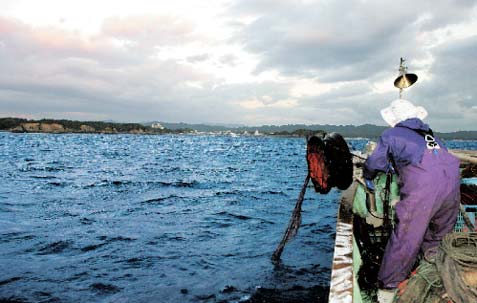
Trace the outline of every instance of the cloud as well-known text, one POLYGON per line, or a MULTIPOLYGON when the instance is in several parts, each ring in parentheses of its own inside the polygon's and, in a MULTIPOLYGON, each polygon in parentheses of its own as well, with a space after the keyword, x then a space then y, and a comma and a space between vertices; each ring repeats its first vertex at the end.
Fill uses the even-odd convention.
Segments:
POLYGON ((208 60, 210 57, 210 55, 205 53, 203 54, 201 54, 187 57, 186 60, 191 63, 202 62, 208 60))
POLYGON ((261 57, 261 61, 257 69, 257 73, 270 69, 277 69, 284 74, 310 76, 318 77, 322 81, 350 81, 370 77, 384 69, 391 70, 400 56, 407 56, 416 60, 427 56, 424 48, 415 46, 420 44, 419 38, 423 31, 435 30, 457 22, 463 22, 469 19, 475 3, 468 2, 441 1, 437 4, 433 1, 403 1, 395 2, 371 1, 333 1, 333 3, 320 1, 299 1, 280 1, 259 0, 255 1, 239 1, 230 8, 230 15, 255 16, 255 21, 242 27, 232 39, 243 44, 248 51, 255 53, 261 57))
POLYGON ((267 96, 263 96, 260 98, 256 98, 248 100, 242 100, 237 102, 240 106, 246 109, 250 109, 254 110, 256 109, 269 107, 270 108, 292 108, 296 107, 298 102, 294 99, 274 100, 271 97, 267 96))
POLYGON ((228 65, 233 67, 237 65, 239 63, 240 59, 234 54, 229 54, 222 56, 219 60, 221 64, 228 65))
POLYGON ((235 33, 231 41, 242 43, 246 50, 257 55, 259 61, 255 73, 259 74, 268 71, 276 71, 287 77, 314 79, 320 84, 328 83, 334 88, 314 96, 304 96, 300 101, 303 111, 302 118, 308 120, 306 110, 323 112, 323 117, 332 117, 337 121, 345 121, 344 117, 353 123, 366 122, 381 123, 378 110, 397 97, 397 91, 392 86, 392 78, 397 75, 397 67, 400 57, 406 57, 411 70, 419 74, 420 80, 416 86, 405 92, 406 96, 423 99, 423 103, 435 106, 436 101, 441 105, 434 115, 442 119, 430 119, 438 128, 455 129, 455 119, 463 119, 462 127, 475 129, 472 111, 477 95, 477 87, 472 83, 477 70, 467 54, 475 53, 475 43, 477 12, 475 1, 419 1, 384 2, 380 1, 281 1, 260 0, 256 1, 237 1, 229 7, 229 15, 253 20, 235 25, 235 33), (460 83, 451 89, 445 82, 454 79, 460 83), (383 79, 388 79, 389 84, 383 86, 383 79), (452 95, 442 90, 446 86, 446 91, 453 90, 452 95))
POLYGON ((110 37, 103 34, 93 37, 84 37, 74 32, 53 28, 33 27, 12 19, 0 18, 0 67, 3 71, 0 77, 0 104, 10 110, 19 112, 28 111, 39 114, 43 111, 57 112, 61 109, 70 112, 90 112, 93 117, 98 113, 129 120, 138 119, 139 115, 127 117, 128 113, 140 113, 147 105, 156 104, 160 105, 163 100, 179 99, 189 92, 181 92, 183 83, 194 81, 206 82, 213 81, 213 77, 177 62, 148 57, 114 43, 110 37))
MULTIPOLYGON (((144 52, 117 43, 103 32, 96 36, 83 36, 77 33, 56 28, 33 27, 17 20, 1 17, 0 54, 4 60, 0 61, 0 66, 4 72, 0 76, 0 105, 3 113, 15 113, 20 116, 87 119, 113 119, 123 121, 144 121, 151 120, 201 122, 240 122, 245 120, 244 116, 250 113, 249 109, 242 108, 233 100, 252 98, 268 94, 277 100, 286 100, 289 89, 288 85, 279 84, 272 81, 259 83, 225 84, 222 78, 203 70, 199 70, 189 63, 207 61, 210 55, 189 56, 187 60, 160 59, 154 56, 143 56, 144 52), (54 38, 59 37, 53 44, 46 37, 54 38)), ((222 58, 224 64, 234 60, 235 56, 231 55, 222 58)), ((284 101, 277 101, 277 107, 284 106, 284 101)))
POLYGON ((429 111, 429 120, 446 128, 469 129, 475 129, 475 121, 477 121, 477 87, 476 83, 477 75, 477 63, 474 56, 477 52, 477 34, 468 38, 464 39, 453 40, 438 46, 433 51, 435 59, 430 69, 432 80, 422 84, 422 87, 416 97, 429 111))
POLYGON ((141 15, 143 16, 112 17, 105 19, 102 26, 102 32, 105 36, 131 43, 135 43, 149 47, 156 47, 176 45, 187 43, 198 38, 194 37, 194 25, 192 21, 175 16, 149 15, 141 15))
POLYGON ((374 0, 340 1, 232 0, 215 13, 208 11, 204 20, 199 14, 157 14, 152 10, 134 14, 116 11, 113 16, 103 16, 103 22, 96 32, 68 29, 61 23, 45 25, 0 15, 0 112, 25 116, 82 119, 112 119, 120 121, 138 121, 159 120, 173 122, 241 123, 250 125, 300 123, 357 124, 372 123, 384 125, 378 111, 399 95, 392 85, 401 56, 407 58, 409 69, 419 75, 418 83, 404 92, 405 97, 426 107, 430 113, 428 121, 435 130, 475 129, 477 88, 475 84, 477 68, 474 58, 477 44, 477 10, 475 1, 416 1, 385 2, 374 0))

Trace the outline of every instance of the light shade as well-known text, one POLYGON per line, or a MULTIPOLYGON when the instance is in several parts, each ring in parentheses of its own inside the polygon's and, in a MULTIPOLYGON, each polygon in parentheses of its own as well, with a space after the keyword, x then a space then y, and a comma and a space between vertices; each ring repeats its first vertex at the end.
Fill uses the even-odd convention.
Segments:
POLYGON ((394 82, 394 86, 401 89, 406 88, 412 85, 417 81, 418 77, 416 74, 410 73, 405 73, 407 74, 403 74, 397 77, 394 82))

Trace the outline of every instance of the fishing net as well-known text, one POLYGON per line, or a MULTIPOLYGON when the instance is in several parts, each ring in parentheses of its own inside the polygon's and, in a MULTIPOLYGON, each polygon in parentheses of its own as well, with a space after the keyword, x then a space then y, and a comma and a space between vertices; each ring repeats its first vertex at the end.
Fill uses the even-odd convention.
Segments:
POLYGON ((274 252, 271 259, 275 263, 279 263, 280 257, 287 242, 288 242, 296 235, 301 224, 301 210, 302 204, 306 190, 308 184, 310 179, 309 173, 305 179, 305 180, 298 198, 294 209, 288 225, 284 235, 281 241, 274 252))
POLYGON ((433 261, 422 260, 419 266, 410 278, 402 283, 399 287, 393 303, 446 303, 450 302, 461 303, 477 302, 477 233, 451 233, 445 236, 433 261))
POLYGON ((443 284, 449 296, 454 302, 459 303, 477 302, 477 233, 452 233, 447 235, 443 239, 436 258, 436 264, 442 278, 443 284))
POLYGON ((446 297, 441 278, 435 264, 423 260, 410 278, 399 285, 396 296, 393 302, 398 303, 446 303, 449 301, 446 297))

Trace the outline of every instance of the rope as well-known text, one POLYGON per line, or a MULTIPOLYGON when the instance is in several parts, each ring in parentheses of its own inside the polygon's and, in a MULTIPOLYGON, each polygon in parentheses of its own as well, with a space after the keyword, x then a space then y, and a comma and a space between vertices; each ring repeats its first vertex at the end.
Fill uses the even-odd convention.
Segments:
POLYGON ((442 240, 441 245, 441 249, 451 258, 456 262, 466 267, 469 267, 477 269, 477 233, 450 233, 442 240))
POLYGON ((392 232, 392 224, 390 214, 390 188, 392 180, 392 175, 389 171, 386 175, 385 187, 384 190, 383 209, 383 214, 384 218, 383 223, 383 227, 385 234, 386 238, 386 242, 388 241, 387 240, 390 236, 392 232))
POLYGON ((367 158, 361 156, 353 153, 351 151, 350 153, 352 157, 355 157, 362 160, 367 160, 367 158))
POLYGON ((442 287, 442 282, 439 276, 436 269, 435 264, 429 263, 426 262, 421 264, 416 274, 416 275, 420 277, 426 281, 428 285, 428 287, 425 292, 429 291, 431 287, 438 288, 442 287))
POLYGON ((294 209, 288 225, 284 235, 283 236, 281 241, 274 252, 271 258, 273 263, 277 263, 280 259, 281 255, 286 244, 288 242, 296 235, 301 224, 301 208, 304 197, 306 190, 308 184, 310 179, 310 174, 308 174, 305 180, 298 198, 294 209))
POLYGON ((447 302, 447 300, 442 299, 442 296, 445 292, 441 278, 437 269, 436 264, 426 261, 422 261, 416 271, 416 274, 411 276, 407 283, 399 287, 400 289, 394 302, 405 303, 413 302, 414 303, 434 303, 447 302))
POLYGON ((471 282, 468 275, 477 272, 477 233, 450 233, 444 237, 442 241, 436 257, 436 265, 439 271, 445 288, 450 298, 455 302, 477 302, 477 290, 475 287, 475 281, 471 282))

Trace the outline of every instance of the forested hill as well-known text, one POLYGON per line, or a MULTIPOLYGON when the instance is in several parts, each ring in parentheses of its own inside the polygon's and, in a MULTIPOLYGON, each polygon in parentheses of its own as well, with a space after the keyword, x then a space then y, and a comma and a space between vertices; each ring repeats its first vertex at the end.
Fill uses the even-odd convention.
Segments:
MULTIPOLYGON (((220 132, 231 131, 239 134, 244 132, 253 133, 257 131, 262 134, 279 134, 286 135, 287 133, 291 134, 300 130, 323 131, 327 133, 332 132, 337 132, 341 134, 345 137, 377 138, 388 127, 366 124, 357 126, 351 125, 321 125, 317 124, 313 125, 298 124, 282 125, 245 126, 230 126, 216 125, 198 124, 176 123, 172 123, 160 122, 166 129, 193 129, 202 132, 220 132)), ((460 131, 456 132, 443 133, 437 132, 435 133, 443 139, 477 140, 477 131, 460 131)))
MULTIPOLYGON (((108 133, 112 134, 119 133, 144 134, 192 133, 219 133, 254 134, 257 132, 262 135, 270 135, 303 137, 307 135, 320 132, 323 133, 337 132, 341 134, 345 137, 359 137, 376 139, 387 127, 368 124, 358 126, 350 125, 307 125, 303 124, 251 126, 194 124, 155 122, 155 128, 152 122, 144 123, 123 123, 96 121, 83 121, 61 120, 46 119, 38 120, 30 120, 19 118, 0 118, 0 131, 23 132, 64 133, 108 133)), ((436 132, 443 139, 477 140, 477 131, 457 131, 459 132, 442 133, 436 132)))
POLYGON ((123 133, 134 134, 156 134, 171 133, 192 132, 192 130, 170 130, 163 128, 153 128, 137 123, 123 123, 96 121, 84 121, 62 120, 51 119, 31 120, 20 118, 0 118, 0 131, 7 131, 21 133, 92 133, 115 134, 123 133))

